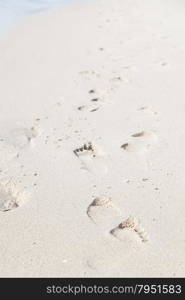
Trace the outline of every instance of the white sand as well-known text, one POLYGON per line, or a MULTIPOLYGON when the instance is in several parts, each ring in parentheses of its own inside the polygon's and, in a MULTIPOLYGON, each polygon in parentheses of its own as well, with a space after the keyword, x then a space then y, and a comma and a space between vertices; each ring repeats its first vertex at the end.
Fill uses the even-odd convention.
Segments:
POLYGON ((21 24, 0 43, 0 258, 0 277, 19 276, 100 277, 185 276, 185 82, 185 25, 183 1, 147 0, 98 0, 69 6, 59 11, 31 17, 26 24, 21 24), (83 151, 73 151, 83 146, 83 151))

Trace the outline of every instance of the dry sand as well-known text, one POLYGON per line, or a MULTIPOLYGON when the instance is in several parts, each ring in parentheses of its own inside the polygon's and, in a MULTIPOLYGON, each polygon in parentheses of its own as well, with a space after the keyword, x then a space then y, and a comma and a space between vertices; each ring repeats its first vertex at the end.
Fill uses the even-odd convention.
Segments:
POLYGON ((25 24, 21 24, 0 42, 0 277, 32 277, 47 276, 72 277, 120 277, 165 276, 170 277, 185 276, 185 83, 185 32, 184 1, 134 0, 98 0, 69 6, 64 9, 29 18, 25 24))

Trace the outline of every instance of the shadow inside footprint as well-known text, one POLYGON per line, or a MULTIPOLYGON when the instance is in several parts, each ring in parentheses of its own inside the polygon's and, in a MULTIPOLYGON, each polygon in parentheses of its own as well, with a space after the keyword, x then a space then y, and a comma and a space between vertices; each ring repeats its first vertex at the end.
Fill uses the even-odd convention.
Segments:
POLYGON ((117 222, 117 217, 121 215, 121 211, 118 208, 112 201, 110 198, 103 196, 102 197, 98 198, 100 197, 95 198, 92 203, 88 206, 87 210, 87 214, 91 221, 97 225, 101 226, 100 227, 108 232, 109 232, 110 228, 116 224, 117 222))
POLYGON ((158 140, 158 136, 153 132, 147 131, 142 131, 134 134, 132 134, 132 138, 134 138, 134 141, 129 143, 126 143, 121 146, 122 149, 127 151, 128 152, 144 153, 148 151, 158 140))
POLYGON ((144 138, 143 140, 147 142, 148 139, 148 142, 153 143, 151 142, 156 142, 158 139, 157 135, 153 132, 149 131, 142 131, 134 134, 132 134, 132 137, 137 138, 144 138))
POLYGON ((147 242, 148 240, 148 235, 146 231, 144 230, 139 221, 135 218, 131 216, 121 223, 116 227, 110 231, 111 234, 118 239, 122 241, 123 241, 130 236, 141 241, 142 242, 147 242), (134 232, 134 237, 133 235, 134 232))
POLYGON ((78 109, 79 111, 83 111, 94 112, 99 110, 99 107, 95 105, 81 105, 83 106, 79 106, 78 109))

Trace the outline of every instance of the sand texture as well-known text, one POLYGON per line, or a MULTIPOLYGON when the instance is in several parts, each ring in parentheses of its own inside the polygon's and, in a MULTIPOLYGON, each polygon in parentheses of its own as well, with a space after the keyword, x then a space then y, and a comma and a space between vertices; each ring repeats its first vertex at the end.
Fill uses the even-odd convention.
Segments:
POLYGON ((71 5, 55 11, 31 17, 23 24, 17 25, 15 29, 0 41, 0 277, 174 277, 185 276, 185 75, 185 25, 183 1, 147 0, 96 0, 71 5))

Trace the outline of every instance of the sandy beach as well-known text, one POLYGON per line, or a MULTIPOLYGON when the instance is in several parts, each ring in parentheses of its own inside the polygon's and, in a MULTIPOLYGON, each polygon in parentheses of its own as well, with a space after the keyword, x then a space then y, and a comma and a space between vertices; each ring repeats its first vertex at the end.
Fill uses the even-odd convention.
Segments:
POLYGON ((185 271, 185 130, 185 32, 184 5, 183 1, 135 0, 90 0, 68 5, 64 8, 29 17, 26 21, 19 24, 0 40, 0 258, 0 277, 185 277, 185 271))

